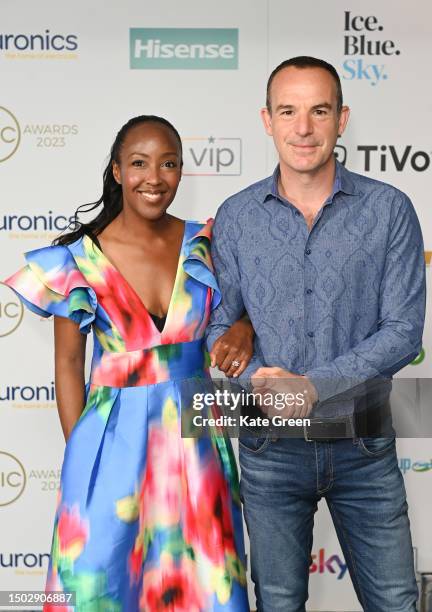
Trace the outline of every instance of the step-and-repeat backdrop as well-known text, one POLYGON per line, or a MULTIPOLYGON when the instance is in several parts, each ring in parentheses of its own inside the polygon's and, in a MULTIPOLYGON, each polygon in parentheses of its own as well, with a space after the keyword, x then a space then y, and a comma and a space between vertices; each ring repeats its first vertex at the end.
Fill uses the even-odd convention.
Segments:
MULTIPOLYGON (((179 216, 202 220, 214 215, 224 198, 272 172, 276 160, 272 143, 262 129, 258 111, 264 105, 266 80, 273 66, 294 55, 312 55, 331 61, 340 72, 345 99, 352 111, 349 127, 337 147, 338 158, 353 170, 393 184, 409 194, 420 218, 425 240, 426 258, 432 249, 430 192, 432 171, 430 56, 432 43, 432 7, 429 0, 408 3, 403 0, 332 2, 273 0, 220 0, 216 3, 191 0, 154 3, 131 0, 122 3, 103 0, 67 2, 60 0, 2 0, 0 8, 0 237, 1 245, 0 278, 5 278, 23 264, 22 252, 48 244, 66 225, 77 205, 98 199, 101 189, 101 174, 109 148, 119 127, 132 116, 150 113, 165 116, 179 129, 184 141, 185 161, 184 176, 172 211, 179 216)), ((51 529, 64 445, 56 412, 53 371, 53 323, 24 312, 11 290, 0 284, 0 589, 43 589, 51 537, 51 529)), ((310 580, 310 610, 359 610, 344 560, 324 502, 317 515, 310 580)), ((432 496, 432 451, 429 439, 399 440, 400 466, 406 482, 418 569, 432 571, 432 535, 429 527, 432 496)), ((430 307, 422 354, 400 374, 411 378, 431 376, 432 311, 430 307)), ((407 404, 407 419, 413 406, 407 404)))

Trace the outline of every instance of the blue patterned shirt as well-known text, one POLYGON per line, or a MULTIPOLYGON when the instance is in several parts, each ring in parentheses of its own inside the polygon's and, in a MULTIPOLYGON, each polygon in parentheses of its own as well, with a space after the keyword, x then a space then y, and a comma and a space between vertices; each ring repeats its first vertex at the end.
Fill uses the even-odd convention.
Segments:
POLYGON ((406 195, 392 186, 349 171, 337 162, 333 191, 316 217, 310 232, 301 212, 278 193, 279 166, 272 176, 254 184, 226 200, 218 210, 213 230, 212 255, 217 278, 222 294, 222 301, 212 314, 207 333, 208 348, 246 309, 256 333, 254 357, 240 380, 245 384, 259 366, 278 366, 295 373, 307 375, 315 385, 320 400, 313 414, 333 416, 350 413, 353 404, 349 402, 330 402, 332 397, 377 376, 391 376, 412 360, 420 352, 425 310, 425 273, 423 243, 420 226, 412 203, 406 195))

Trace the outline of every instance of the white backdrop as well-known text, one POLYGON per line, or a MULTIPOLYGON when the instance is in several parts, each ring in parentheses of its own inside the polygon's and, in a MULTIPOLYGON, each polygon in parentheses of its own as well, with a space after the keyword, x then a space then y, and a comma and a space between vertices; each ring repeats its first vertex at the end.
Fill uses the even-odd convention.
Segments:
MULTIPOLYGON (((179 216, 201 220, 214 215, 220 203, 231 194, 271 173, 276 162, 272 142, 263 134, 258 111, 265 101, 265 83, 272 68, 285 58, 302 54, 319 56, 333 63, 341 75, 345 101, 353 109, 348 129, 337 148, 338 156, 353 170, 393 184, 409 194, 420 218, 427 252, 432 251, 430 188, 432 165, 430 60, 432 41, 432 7, 429 0, 417 0, 415 6, 402 0, 360 1, 323 3, 307 0, 297 3, 286 0, 219 0, 218 4, 191 0, 154 3, 133 0, 115 1, 3 0, 0 7, 0 167, 1 207, 0 211, 1 279, 23 264, 22 252, 48 244, 79 204, 99 198, 103 165, 117 130, 133 115, 152 113, 168 117, 180 131, 185 143, 185 173, 172 211, 179 216), (228 44, 219 58, 186 60, 171 57, 169 70, 141 50, 136 59, 130 45, 130 28, 155 29, 138 33, 144 47, 150 38, 166 43, 228 44)), ((53 350, 52 323, 23 312, 10 289, 0 284, 0 340, 1 344, 0 413, 0 590, 43 588, 63 446, 53 392, 53 350)), ((309 610, 359 610, 327 510, 321 507, 316 520, 309 610)), ((420 569, 432 571, 432 535, 429 527, 432 475, 431 440, 399 440, 400 459, 407 486, 414 540, 420 569)), ((419 365, 405 367, 401 377, 431 377, 432 325, 428 321, 424 338, 425 356, 419 365)))

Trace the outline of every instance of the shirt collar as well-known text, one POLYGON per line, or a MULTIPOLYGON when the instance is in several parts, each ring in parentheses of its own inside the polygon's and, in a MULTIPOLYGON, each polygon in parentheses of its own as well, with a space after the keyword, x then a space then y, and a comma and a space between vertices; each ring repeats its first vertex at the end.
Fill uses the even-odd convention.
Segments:
MULTIPOLYGON (((345 168, 341 163, 336 160, 336 169, 332 192, 327 201, 330 203, 338 192, 342 192, 348 195, 357 195, 360 193, 352 177, 352 173, 345 168)), ((278 182, 280 174, 280 168, 278 163, 271 177, 269 177, 267 188, 264 192, 263 202, 267 201, 270 197, 281 200, 282 199, 278 191, 278 182)))

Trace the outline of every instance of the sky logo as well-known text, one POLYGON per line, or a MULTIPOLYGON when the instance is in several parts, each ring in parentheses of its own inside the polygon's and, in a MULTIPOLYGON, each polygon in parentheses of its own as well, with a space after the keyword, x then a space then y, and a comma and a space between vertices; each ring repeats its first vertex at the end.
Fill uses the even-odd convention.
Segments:
POLYGON ((343 578, 347 571, 347 566, 343 559, 336 554, 331 555, 330 557, 326 557, 326 552, 324 548, 320 548, 318 554, 311 554, 312 562, 309 569, 310 574, 316 573, 323 574, 324 572, 328 572, 334 575, 339 580, 343 578))
POLYGON ((130 28, 130 69, 225 69, 234 70, 238 68, 238 29, 206 28, 130 28))
POLYGON ((346 58, 342 67, 342 78, 348 80, 359 80, 374 86, 388 79, 386 64, 379 62, 391 60, 392 56, 400 56, 400 50, 394 40, 389 39, 383 34, 384 28, 380 19, 374 15, 355 15, 345 10, 344 17, 343 51, 346 58))

